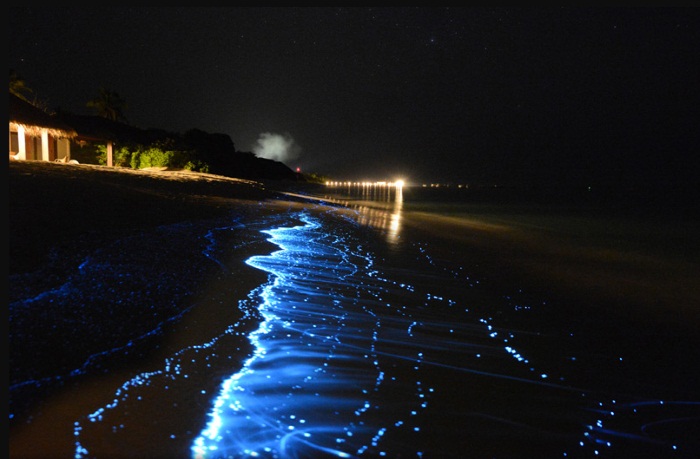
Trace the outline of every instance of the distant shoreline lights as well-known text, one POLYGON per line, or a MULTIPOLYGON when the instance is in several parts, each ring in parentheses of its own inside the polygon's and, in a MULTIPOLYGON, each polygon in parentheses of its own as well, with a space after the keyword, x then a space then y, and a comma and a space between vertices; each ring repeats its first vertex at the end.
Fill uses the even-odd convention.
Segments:
POLYGON ((389 187, 402 188, 405 184, 404 180, 399 179, 395 181, 377 181, 373 182, 367 181, 329 181, 325 182, 325 186, 346 186, 369 187, 389 187))
MULTIPOLYGON (((326 181, 324 184, 329 187, 379 187, 377 188, 386 187, 391 187, 400 188, 408 186, 403 179, 398 179, 394 181, 326 181)), ((435 183, 424 183, 420 184, 414 184, 411 186, 419 186, 423 188, 463 188, 467 189, 471 188, 469 184, 435 183)), ((498 185, 493 185, 493 187, 498 188, 498 185)))

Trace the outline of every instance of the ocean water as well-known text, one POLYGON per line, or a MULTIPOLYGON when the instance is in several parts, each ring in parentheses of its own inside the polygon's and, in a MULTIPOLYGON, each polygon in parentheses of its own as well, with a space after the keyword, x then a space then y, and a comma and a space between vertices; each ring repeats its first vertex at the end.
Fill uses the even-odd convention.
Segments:
MULTIPOLYGON (((116 364, 151 341, 147 338, 104 351, 110 358, 89 357, 78 367, 90 381, 68 391, 44 418, 51 420, 55 444, 66 442, 67 457, 142 457, 243 458, 391 457, 442 458, 656 457, 689 458, 700 454, 700 362, 697 222, 582 200, 558 199, 543 201, 453 190, 369 186, 319 189, 279 204, 277 211, 185 230, 207 242, 188 262, 217 265, 218 280, 190 288, 197 293, 149 333, 159 337, 159 354, 135 364, 116 364), (242 295, 234 284, 242 271, 253 272, 258 281, 242 295)), ((119 270, 112 258, 127 245, 93 254, 62 292, 52 291, 33 296, 31 305, 66 303, 83 296, 80 280, 96 274, 90 270, 119 270)), ((28 377, 11 385, 11 394, 32 385, 28 377)), ((139 291, 114 291, 115 295, 140 296, 139 291)), ((28 300, 11 303, 11 308, 30 307, 28 300)), ((173 237, 184 228, 162 228, 173 237)))
MULTIPOLYGON (((508 268, 509 253, 522 257, 545 250, 553 236, 538 240, 542 232, 566 232, 556 244, 580 257, 594 241, 604 245, 613 218, 582 207, 564 209, 553 204, 533 209, 531 203, 469 202, 452 190, 406 190, 381 185, 326 190, 318 204, 322 213, 301 214, 301 224, 265 231, 280 251, 249 259, 248 264, 271 274, 273 281, 260 288, 265 321, 253 337, 257 350, 243 368, 224 383, 208 426, 194 444, 195 457, 257 456, 286 457, 610 457, 691 457, 699 452, 700 400, 697 386, 699 347, 694 328, 667 330, 655 319, 647 323, 638 311, 626 322, 624 308, 635 308, 634 298, 606 317, 605 309, 622 302, 613 295, 606 304, 586 305, 587 296, 571 302, 550 304, 544 286, 558 277, 538 278, 536 295, 518 287, 518 266, 508 268), (362 234, 363 227, 379 231, 380 241, 362 234), (522 254, 512 244, 531 244, 522 254), (570 241, 584 235, 587 243, 570 241), (501 269, 504 276, 491 282, 501 269), (338 218, 353 224, 338 225, 338 218)), ((626 276, 638 268, 634 253, 609 254, 634 248, 598 247, 618 264, 628 264, 626 276)), ((639 232, 633 221, 619 223, 615 233, 639 232)), ((595 298, 604 298, 615 282, 607 279, 595 298)), ((561 301, 577 291, 551 287, 561 301)), ((525 286, 532 276, 521 276, 525 286)), ((554 262, 556 253, 545 256, 554 262)))

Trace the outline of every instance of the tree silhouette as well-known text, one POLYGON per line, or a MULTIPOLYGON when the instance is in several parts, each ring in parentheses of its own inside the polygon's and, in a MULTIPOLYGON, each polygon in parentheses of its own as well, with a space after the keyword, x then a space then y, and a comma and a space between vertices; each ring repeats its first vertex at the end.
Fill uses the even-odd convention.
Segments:
POLYGON ((14 70, 10 69, 9 78, 9 92, 48 114, 52 114, 54 113, 47 100, 39 99, 34 90, 29 87, 24 79, 14 70))
POLYGON ((15 70, 11 69, 9 71, 9 92, 19 97, 27 102, 31 102, 27 96, 33 92, 33 90, 27 86, 26 82, 15 70))
POLYGON ((113 121, 118 121, 127 122, 123 112, 127 107, 125 100, 116 92, 103 87, 99 91, 99 95, 95 98, 87 102, 87 107, 95 109, 98 115, 113 121))

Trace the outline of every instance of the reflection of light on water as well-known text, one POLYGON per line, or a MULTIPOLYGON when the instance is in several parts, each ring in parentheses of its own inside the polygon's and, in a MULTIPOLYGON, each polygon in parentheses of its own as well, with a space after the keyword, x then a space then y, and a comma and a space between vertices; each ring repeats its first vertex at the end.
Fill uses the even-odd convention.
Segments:
POLYGON ((401 213, 403 205, 403 183, 404 182, 400 181, 400 186, 397 186, 396 191, 396 195, 394 200, 394 204, 391 215, 391 222, 389 226, 389 231, 388 236, 389 240, 393 242, 398 239, 401 226, 401 213))
POLYGON ((357 210, 356 221, 362 225, 369 226, 386 231, 387 240, 393 244, 399 240, 401 228, 401 217, 403 206, 403 180, 398 180, 394 182, 328 182, 326 187, 340 189, 350 197, 360 197, 360 203, 349 200, 330 200, 356 210, 357 210), (387 204, 381 207, 377 204, 387 204), (364 204, 369 202, 373 205, 364 204))

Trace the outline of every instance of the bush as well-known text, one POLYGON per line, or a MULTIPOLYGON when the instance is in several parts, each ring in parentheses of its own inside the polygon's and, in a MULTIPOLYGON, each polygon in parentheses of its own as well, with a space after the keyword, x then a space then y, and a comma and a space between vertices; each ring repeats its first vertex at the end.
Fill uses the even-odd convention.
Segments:
POLYGON ((189 161, 185 164, 183 168, 190 171, 197 172, 208 173, 209 171, 209 166, 201 161, 197 160, 193 160, 195 161, 189 161))
MULTIPOLYGON (((125 146, 114 149, 113 156, 113 165, 116 167, 130 167, 134 169, 141 169, 151 167, 164 167, 174 169, 184 169, 199 172, 209 172, 209 165, 197 158, 196 152, 192 151, 176 150, 172 148, 173 142, 168 140, 154 143, 147 148, 140 146, 135 147, 131 150, 125 146)), ((106 145, 98 145, 97 150, 99 151, 98 158, 99 164, 106 165, 107 162, 106 145)))
POLYGON ((170 151, 164 151, 159 148, 152 147, 143 151, 138 150, 131 155, 131 166, 135 169, 141 169, 151 167, 168 167, 172 166, 174 152, 170 151))

